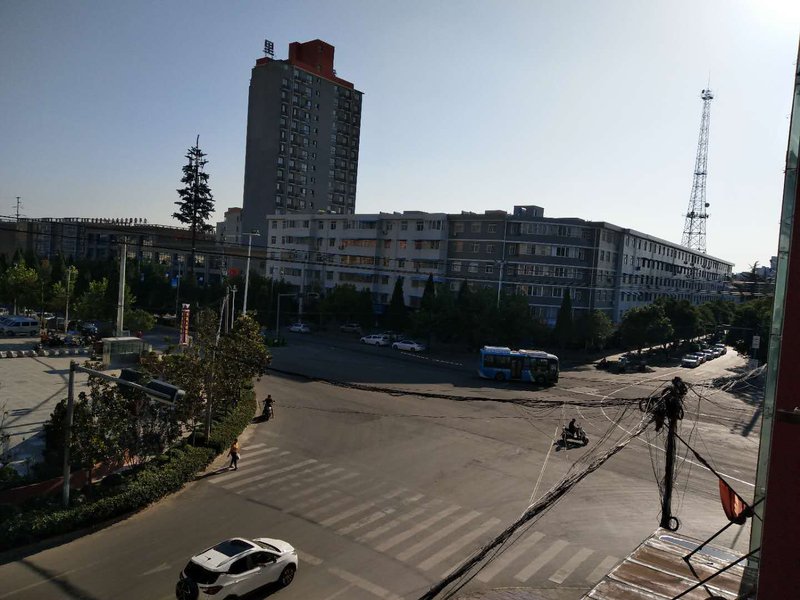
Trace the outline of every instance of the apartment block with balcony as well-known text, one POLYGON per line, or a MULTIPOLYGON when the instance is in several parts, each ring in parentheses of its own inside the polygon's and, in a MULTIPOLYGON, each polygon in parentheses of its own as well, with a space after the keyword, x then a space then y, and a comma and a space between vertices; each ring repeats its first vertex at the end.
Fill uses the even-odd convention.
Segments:
POLYGON ((403 277, 404 300, 407 306, 419 307, 426 281, 431 274, 438 283, 444 282, 447 227, 445 213, 406 212, 352 215, 318 214, 275 215, 268 218, 267 255, 268 275, 289 282, 304 292, 324 293, 341 284, 352 284, 358 289, 369 288, 378 313, 389 304, 397 277, 403 277))
POLYGON ((546 218, 540 206, 515 206, 512 215, 502 211, 486 211, 482 214, 464 212, 459 215, 448 215, 448 248, 446 277, 452 288, 457 289, 465 280, 470 287, 491 288, 499 293, 526 295, 533 316, 554 325, 565 293, 569 290, 575 314, 602 309, 615 323, 620 320, 625 310, 650 303, 661 295, 690 300, 695 304, 724 296, 724 284, 733 269, 730 263, 639 232, 603 222, 586 221, 578 218, 546 218))

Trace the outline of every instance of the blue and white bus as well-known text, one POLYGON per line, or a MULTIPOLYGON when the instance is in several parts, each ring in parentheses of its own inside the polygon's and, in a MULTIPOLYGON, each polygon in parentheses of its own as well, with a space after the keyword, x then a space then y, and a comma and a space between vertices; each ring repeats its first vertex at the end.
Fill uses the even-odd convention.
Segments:
POLYGON ((513 350, 507 347, 485 346, 480 351, 480 360, 478 372, 481 377, 498 381, 523 381, 541 384, 556 384, 559 377, 559 360, 557 356, 543 351, 522 349, 518 350, 513 350))

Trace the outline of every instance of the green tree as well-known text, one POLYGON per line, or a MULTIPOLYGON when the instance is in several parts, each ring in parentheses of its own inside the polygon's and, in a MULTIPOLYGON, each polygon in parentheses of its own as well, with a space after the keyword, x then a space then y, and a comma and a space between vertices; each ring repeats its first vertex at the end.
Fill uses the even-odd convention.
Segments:
POLYGON ((27 267, 23 258, 18 261, 5 271, 5 285, 6 291, 13 303, 14 307, 14 313, 16 314, 21 306, 26 306, 33 302, 38 295, 39 287, 39 280, 37 272, 35 268, 27 267))
POLYGON ((404 299, 403 288, 404 277, 398 276, 396 280, 391 299, 387 311, 387 326, 397 331, 403 331, 407 326, 407 311, 404 299))
POLYGON ((75 313, 78 318, 85 319, 110 320, 115 316, 116 305, 109 302, 108 295, 109 280, 105 278, 101 278, 103 279, 91 281, 88 289, 78 298, 75 308, 75 313))
POLYGON ((662 307, 665 314, 673 328, 673 341, 689 340, 696 337, 701 334, 703 327, 702 328, 701 316, 696 306, 692 305, 688 300, 680 300, 673 298, 663 297, 657 299, 655 303, 662 307))
POLYGON ((640 350, 647 345, 654 345, 663 343, 672 338, 673 334, 672 326, 665 314, 663 307, 657 304, 652 304, 633 308, 625 312, 620 324, 620 335, 623 343, 626 347, 640 350))
POLYGON ((132 332, 145 331, 149 331, 153 329, 156 323, 155 317, 150 313, 142 309, 126 309, 124 317, 124 324, 126 328, 132 332))
POLYGON ((199 148, 199 134, 195 145, 189 148, 185 156, 189 161, 182 169, 183 175, 180 182, 185 186, 177 190, 180 200, 175 202, 179 210, 173 214, 173 218, 188 226, 191 232, 191 251, 189 269, 192 281, 194 279, 196 243, 198 233, 210 232, 214 229, 208 222, 214 209, 214 202, 212 193, 208 183, 209 174, 205 172, 205 167, 208 162, 205 153, 199 148))
POLYGON ((576 341, 588 349, 600 349, 604 348, 607 341, 614 333, 614 326, 609 316, 604 312, 600 310, 594 310, 580 315, 576 320, 575 326, 576 336, 576 341))
POLYGON ((574 326, 571 297, 569 289, 566 288, 557 317, 556 323, 553 332, 553 336, 556 343, 562 349, 569 345, 572 341, 574 336, 574 326))
POLYGON ((424 311, 432 311, 434 307, 436 291, 435 284, 433 278, 433 274, 430 274, 426 282, 422 298, 421 297, 420 309, 424 311))

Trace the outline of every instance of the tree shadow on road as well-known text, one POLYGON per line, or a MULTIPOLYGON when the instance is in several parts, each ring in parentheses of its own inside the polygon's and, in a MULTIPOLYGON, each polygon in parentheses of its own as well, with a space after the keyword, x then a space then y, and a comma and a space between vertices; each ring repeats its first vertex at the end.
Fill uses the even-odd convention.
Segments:
MULTIPOLYGON (((42 583, 46 582, 50 585, 57 587, 59 591, 58 597, 81 599, 79 600, 102 600, 94 595, 62 578, 66 574, 60 574, 40 566, 26 558, 19 561, 19 563, 42 578, 42 583)), ((55 597, 43 592, 42 597, 55 597)))

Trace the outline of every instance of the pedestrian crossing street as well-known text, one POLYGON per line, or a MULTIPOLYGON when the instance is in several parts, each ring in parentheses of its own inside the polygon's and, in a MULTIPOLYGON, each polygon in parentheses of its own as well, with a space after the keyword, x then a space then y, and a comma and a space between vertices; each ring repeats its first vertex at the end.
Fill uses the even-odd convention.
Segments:
MULTIPOLYGON (((265 444, 253 444, 248 446, 238 469, 208 479, 211 483, 233 493, 247 496, 262 490, 268 491, 271 504, 290 514, 316 523, 437 578, 448 574, 476 549, 501 531, 508 524, 495 517, 410 490, 333 464, 312 459, 299 459, 286 450, 265 444)), ((602 554, 538 532, 529 532, 500 552, 478 572, 475 578, 481 582, 526 582, 535 578, 540 581, 548 580, 554 584, 594 585, 620 560, 616 557, 602 554)))

